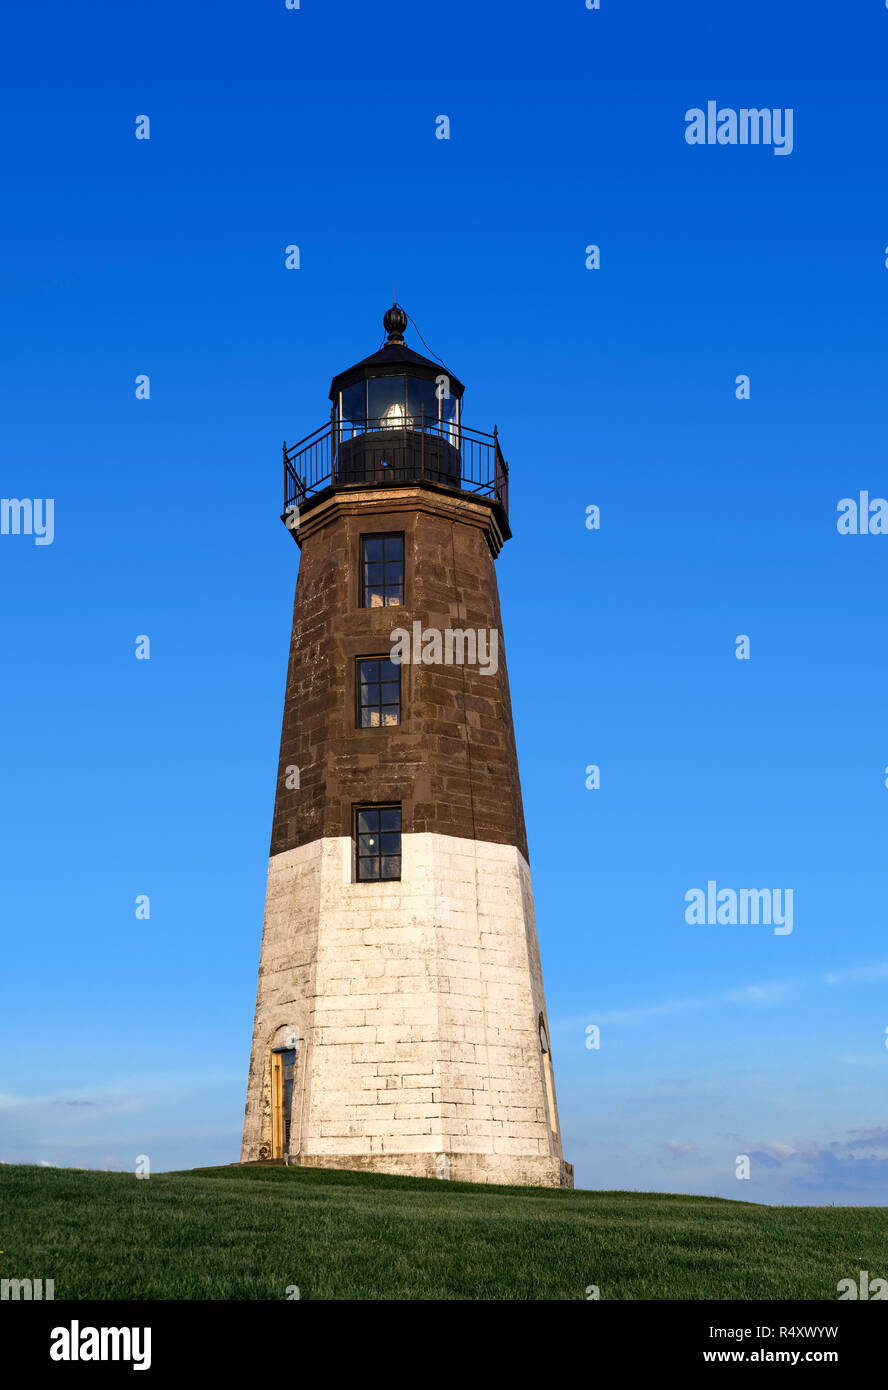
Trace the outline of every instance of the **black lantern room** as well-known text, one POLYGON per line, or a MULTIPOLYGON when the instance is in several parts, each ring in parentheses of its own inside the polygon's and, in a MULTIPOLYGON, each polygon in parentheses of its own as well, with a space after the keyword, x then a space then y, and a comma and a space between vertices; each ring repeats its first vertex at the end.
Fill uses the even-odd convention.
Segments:
POLYGON ((465 386, 442 365, 418 354, 406 345, 403 334, 408 322, 406 313, 397 303, 383 315, 387 339, 380 350, 333 378, 330 391, 337 447, 335 473, 338 483, 406 482, 420 478, 446 485, 459 486, 461 469, 459 446, 460 410, 465 386))
POLYGON ((410 349, 403 338, 409 317, 397 302, 383 316, 387 339, 379 350, 333 378, 329 395, 333 406, 329 422, 290 447, 284 442, 284 520, 298 539, 292 516, 331 491, 343 488, 417 483, 434 488, 458 489, 489 498, 497 504, 504 533, 508 530, 508 471, 494 427, 492 434, 467 426, 462 416, 463 384, 443 365, 410 349))

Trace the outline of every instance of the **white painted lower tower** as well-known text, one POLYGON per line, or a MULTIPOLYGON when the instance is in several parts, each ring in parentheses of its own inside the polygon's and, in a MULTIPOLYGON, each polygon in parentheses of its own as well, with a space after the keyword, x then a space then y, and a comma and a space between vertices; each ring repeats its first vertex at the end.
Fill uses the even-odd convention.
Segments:
POLYGON ((386 885, 353 882, 351 839, 330 837, 271 857, 242 1155, 243 1162, 272 1158, 272 1047, 295 1042, 294 1076, 285 1159, 303 1164, 507 1184, 572 1185, 572 1170, 562 1156, 529 870, 523 856, 513 847, 435 834, 405 834, 402 841, 402 879, 386 885))

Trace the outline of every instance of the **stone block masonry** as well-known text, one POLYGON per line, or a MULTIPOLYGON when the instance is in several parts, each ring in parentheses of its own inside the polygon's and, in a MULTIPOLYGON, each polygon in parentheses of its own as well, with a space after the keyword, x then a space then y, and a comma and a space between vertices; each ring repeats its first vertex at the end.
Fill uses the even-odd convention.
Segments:
POLYGON ((272 1138, 268 1053, 277 1030, 293 1024, 302 1041, 288 1153, 291 1162, 435 1177, 445 1156, 449 1177, 468 1181, 572 1185, 572 1170, 562 1159, 557 1114, 550 1115, 538 1023, 545 1010, 528 864, 513 846, 422 832, 403 836, 402 882, 386 884, 352 882, 350 838, 330 836, 271 858, 242 1161, 266 1158, 272 1138))

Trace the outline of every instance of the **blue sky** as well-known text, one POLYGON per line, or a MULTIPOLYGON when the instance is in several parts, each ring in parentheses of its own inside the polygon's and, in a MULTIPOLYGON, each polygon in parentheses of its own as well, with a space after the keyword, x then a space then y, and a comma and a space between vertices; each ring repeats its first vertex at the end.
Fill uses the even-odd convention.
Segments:
POLYGON ((3 174, 0 495, 55 499, 55 541, 0 536, 3 760, 0 817, 4 982, 0 1035, 0 1159, 128 1168, 145 1152, 156 1169, 235 1160, 239 1150, 297 548, 280 523, 280 448, 325 420, 330 376, 377 347, 392 284, 429 344, 466 383, 465 422, 499 432, 512 469, 512 539, 497 563, 566 1154, 581 1186, 703 1192, 760 1201, 884 1203, 888 1193, 886 855, 888 737, 884 616, 888 537, 837 535, 839 498, 888 495, 885 414, 888 205, 884 142, 888 9, 815 5, 616 4, 359 4, 256 5, 43 7, 7 20, 0 93, 3 174), (794 889, 794 931, 686 924, 684 893, 711 880, 721 887, 794 889), (712 99, 722 106, 794 109, 794 149, 687 145, 684 114, 712 99), (151 636, 151 661, 134 660, 135 637, 151 636), (151 115, 151 141, 133 138, 139 114, 151 115), (151 375, 151 401, 134 398, 139 373, 151 375), (301 269, 284 269, 286 245, 300 245, 301 269), (735 660, 736 635, 750 636, 751 660, 735 660), (601 246, 601 270, 584 268, 588 244, 601 246), (588 764, 601 766, 601 790, 584 787, 588 764), (734 1178, 738 1154, 751 1156, 750 1180, 734 1178), (451 140, 434 138, 440 113, 451 116, 451 140), (151 921, 134 917, 141 893, 151 895, 151 921), (601 507, 601 531, 585 528, 588 505, 601 507), (601 1049, 585 1048, 587 1025, 601 1027, 601 1049), (739 373, 750 376, 750 400, 734 397, 739 373))

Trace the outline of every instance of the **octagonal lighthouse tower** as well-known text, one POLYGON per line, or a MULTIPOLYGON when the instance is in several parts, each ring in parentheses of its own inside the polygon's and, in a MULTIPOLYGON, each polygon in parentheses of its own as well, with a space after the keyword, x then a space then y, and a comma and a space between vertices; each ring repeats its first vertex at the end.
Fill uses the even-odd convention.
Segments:
POLYGON ((284 453, 284 520, 300 547, 241 1161, 273 1161, 483 1182, 572 1186, 572 1167, 563 1160, 494 562, 508 530, 508 471, 496 436, 472 429, 462 421, 463 385, 447 369, 405 346, 406 315, 397 304, 383 317, 388 339, 380 350, 332 380, 330 422, 284 453))

